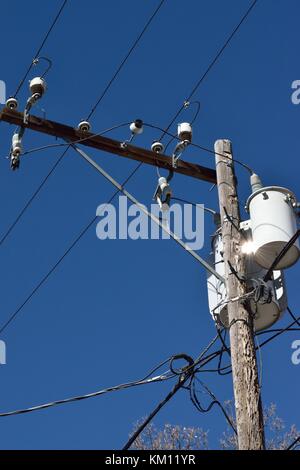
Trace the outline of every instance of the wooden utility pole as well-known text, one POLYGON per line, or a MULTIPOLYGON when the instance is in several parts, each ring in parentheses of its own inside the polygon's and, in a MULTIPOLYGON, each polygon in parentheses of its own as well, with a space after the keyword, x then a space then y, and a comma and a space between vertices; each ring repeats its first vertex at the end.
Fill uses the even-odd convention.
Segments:
POLYGON ((264 449, 264 429, 253 332, 253 319, 246 307, 245 295, 247 291, 246 284, 243 279, 245 272, 245 260, 241 250, 241 234, 239 230, 240 218, 236 184, 232 160, 231 143, 226 140, 220 140, 215 143, 216 163, 216 170, 208 168, 189 162, 180 159, 174 169, 171 157, 153 152, 149 150, 91 133, 82 131, 63 124, 30 115, 25 124, 23 114, 11 109, 5 108, 0 111, 0 122, 4 121, 17 126, 61 138, 68 141, 71 145, 77 143, 123 157, 131 159, 205 181, 218 184, 225 268, 225 281, 229 303, 228 310, 230 330, 231 354, 237 425, 239 449, 264 449), (239 301, 229 301, 241 297, 239 301))
POLYGON ((245 257, 241 249, 242 237, 239 229, 240 221, 239 205, 237 191, 237 182, 234 171, 231 142, 227 140, 217 140, 215 145, 217 180, 221 220, 221 226, 223 246, 223 255, 225 267, 225 279, 228 302, 228 314, 233 382, 239 450, 264 450, 264 433, 263 416, 258 375, 253 326, 253 319, 245 296, 247 289, 244 279, 246 270, 245 257), (230 302, 230 299, 242 298, 240 300, 230 302))

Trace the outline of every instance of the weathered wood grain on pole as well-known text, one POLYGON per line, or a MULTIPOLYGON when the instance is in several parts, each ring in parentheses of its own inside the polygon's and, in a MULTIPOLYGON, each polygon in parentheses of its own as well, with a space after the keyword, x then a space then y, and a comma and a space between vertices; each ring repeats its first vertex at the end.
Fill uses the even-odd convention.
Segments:
MULTIPOLYGON (((247 300, 228 302, 228 308, 232 369, 238 439, 239 450, 259 450, 264 449, 264 433, 263 416, 258 375, 253 329, 253 319, 247 306, 247 300)), ((215 144, 217 180, 221 219, 221 225, 226 285, 228 299, 243 297, 247 292, 247 288, 243 278, 245 274, 245 256, 241 251, 242 236, 239 230, 240 216, 237 188, 237 182, 234 171, 231 142, 227 140, 218 140, 215 144), (230 264, 237 274, 238 278, 230 268, 230 264)))

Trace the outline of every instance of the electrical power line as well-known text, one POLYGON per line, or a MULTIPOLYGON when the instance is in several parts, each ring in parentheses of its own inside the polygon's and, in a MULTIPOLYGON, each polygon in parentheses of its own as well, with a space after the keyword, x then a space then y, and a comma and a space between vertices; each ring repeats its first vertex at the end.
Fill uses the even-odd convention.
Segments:
POLYGON ((229 425, 237 436, 237 431, 233 424, 224 407, 221 403, 216 397, 206 384, 205 384, 195 376, 194 376, 191 381, 189 385, 188 389, 190 393, 190 398, 193 404, 200 413, 206 413, 210 411, 214 405, 217 405, 221 410, 225 418, 229 425), (200 401, 197 396, 197 391, 195 385, 195 381, 198 381, 201 385, 206 391, 212 399, 211 403, 205 408, 201 405, 200 401))
MULTIPOLYGON (((171 379, 172 375, 162 375, 147 379, 143 379, 138 381, 126 383, 96 391, 88 394, 75 396, 69 398, 58 400, 51 402, 27 408, 15 410, 7 412, 0 413, 0 417, 5 417, 17 415, 24 414, 50 408, 55 406, 88 399, 96 397, 107 393, 126 389, 138 386, 152 383, 165 381, 171 379)), ((158 365, 154 370, 158 368, 158 365)))
MULTIPOLYGON (((0 246, 2 245, 18 223, 24 214, 38 195, 50 177, 54 172, 61 162, 70 147, 70 143, 61 143, 57 144, 50 144, 45 146, 34 148, 24 152, 22 155, 24 156, 36 152, 41 151, 52 148, 62 147, 66 146, 67 147, 55 163, 26 203, 10 226, 8 228, 0 240, 0 246)), ((124 126, 129 125, 129 121, 128 123, 124 123, 109 128, 99 133, 93 134, 95 136, 103 135, 106 133, 124 126)), ((210 153, 210 154, 214 154, 214 151, 211 150, 197 144, 193 143, 191 145, 195 147, 210 153)), ((254 172, 250 167, 242 162, 236 160, 234 161, 247 169, 252 173, 254 172)), ((79 143, 90 139, 90 137, 85 137, 72 143, 79 143)), ((159 127, 151 124, 144 124, 147 126, 153 128, 163 130, 159 127)), ((167 132, 165 133, 168 135, 172 135, 172 139, 178 139, 178 137, 167 132)), ((142 162, 135 170, 135 172, 142 166, 142 162)), ((180 200, 179 198, 172 198, 175 199, 180 200)), ((187 201, 181 200, 182 202, 186 202, 187 201)), ((205 208, 206 211, 210 209, 205 208)), ((223 156, 227 158, 224 154, 223 156)))
MULTIPOLYGON (((172 200, 184 203, 185 204, 189 204, 195 207, 195 208, 199 208, 200 207, 199 204, 188 201, 185 199, 180 198, 176 197, 171 197, 171 201, 172 200)), ((209 213, 214 216, 218 215, 216 214, 218 213, 214 210, 205 206, 203 206, 203 210, 209 213)))
MULTIPOLYGON (((132 435, 123 448, 123 450, 128 450, 137 438, 156 415, 177 392, 182 388, 186 388, 185 384, 188 379, 192 379, 188 387, 191 392, 191 398, 193 403, 199 411, 206 412, 210 410, 214 404, 217 404, 221 409, 226 419, 230 426, 236 434, 236 430, 226 411, 220 402, 206 385, 199 381, 213 399, 207 409, 203 408, 198 399, 194 387, 193 382, 194 374, 201 371, 201 370, 206 364, 222 354, 223 348, 222 349, 213 353, 206 357, 203 357, 204 351, 192 365, 185 368, 185 375, 180 375, 178 381, 168 394, 155 408, 132 435), (196 370, 195 367, 198 364, 200 364, 196 370)), ((218 334, 208 346, 205 351, 209 350, 219 336, 218 334)), ((288 450, 292 449, 300 439, 300 436, 289 446, 288 450)), ((267 342, 260 344, 260 349, 265 343, 267 342)), ((300 318, 300 317, 295 321, 297 322, 300 318)), ((275 338, 278 335, 274 335, 275 338)))
POLYGON ((42 42, 38 48, 36 52, 33 60, 28 68, 25 73, 18 86, 14 95, 16 98, 18 94, 26 79, 32 68, 34 64, 35 59, 37 59, 45 44, 49 36, 58 20, 62 13, 66 5, 68 0, 64 0, 58 12, 50 26, 42 42))
MULTIPOLYGON (((286 332, 293 331, 300 331, 300 328, 292 328, 292 326, 296 324, 300 324, 300 315, 298 318, 294 315, 289 307, 287 307, 287 310, 290 314, 294 320, 292 323, 283 328, 277 329, 272 329, 260 331, 255 334, 256 338, 257 337, 264 334, 276 333, 275 334, 263 342, 258 346, 255 347, 256 350, 260 349, 267 344, 282 334, 286 332)), ((201 366, 201 369, 197 369, 197 371, 202 372, 217 372, 221 375, 226 375, 231 374, 231 365, 226 365, 228 366, 221 367, 221 361, 223 353, 228 350, 230 354, 230 349, 223 345, 223 348, 220 350, 215 352, 207 358, 209 362, 214 359, 219 358, 219 363, 217 369, 203 369, 201 366), (225 374, 221 372, 226 371, 225 374)))
POLYGON ((290 306, 287 306, 287 310, 292 319, 300 326, 299 318, 298 320, 295 316, 296 315, 294 315, 289 307, 290 306))
POLYGON ((284 246, 280 252, 276 257, 265 275, 263 280, 266 282, 270 280, 272 278, 273 272, 274 271, 281 260, 289 250, 294 244, 300 235, 300 229, 298 229, 294 235, 291 238, 284 246))
MULTIPOLYGON (((137 38, 106 87, 105 88, 88 116, 88 120, 95 111, 110 87, 125 64, 127 60, 150 25, 152 21, 159 11, 165 1, 162 0, 149 19, 140 34, 137 38)), ((25 205, 0 241, 0 246, 5 240, 17 224, 28 208, 44 186, 46 182, 56 169, 62 160, 68 149, 66 149, 42 181, 32 196, 25 205)), ((257 0, 256 0, 252 6, 246 13, 238 25, 221 50, 220 50, 215 59, 210 65, 205 74, 201 78, 189 96, 188 100, 189 102, 196 90, 211 68, 228 44, 235 33, 239 28, 250 12, 257 0)), ((35 56, 36 58, 38 56, 63 10, 68 0, 65 0, 62 5, 47 33, 35 56)), ((16 96, 29 73, 34 63, 31 63, 14 96, 16 96)), ((202 150, 215 153, 196 144, 192 144, 202 150)), ((241 162, 236 162, 247 168, 250 168, 241 162)), ((195 116, 197 117, 200 107, 199 106, 195 116)), ((162 131, 166 134, 170 126, 165 130, 162 131)), ((172 139, 176 137, 172 135, 172 139)))
POLYGON ((209 349, 211 348, 218 338, 218 335, 213 338, 213 339, 208 345, 200 354, 196 360, 194 360, 191 365, 189 356, 186 356, 186 359, 189 365, 183 368, 179 371, 177 375, 179 376, 178 380, 172 389, 167 395, 164 399, 162 399, 159 403, 138 428, 129 439, 122 449, 123 450, 128 450, 132 445, 137 438, 143 431, 146 427, 158 413, 171 399, 181 388, 184 388, 185 384, 193 375, 195 366, 201 363, 206 364, 204 356, 209 349))
MULTIPOLYGON (((300 319, 300 315, 299 317, 295 318, 295 320, 286 327, 282 329, 277 332, 272 336, 260 344, 260 347, 265 346, 263 345, 267 344, 275 338, 279 336, 285 332, 289 330, 289 328, 298 323, 300 319)), ((257 333, 259 335, 265 332, 262 332, 264 331, 257 333)), ((290 308, 289 309, 290 311, 290 308)))
POLYGON ((43 404, 21 409, 0 413, 0 417, 4 417, 28 413, 45 409, 59 405, 87 399, 99 396, 110 392, 117 391, 141 385, 169 380, 173 378, 177 375, 181 375, 188 371, 190 367, 183 367, 174 372, 172 371, 173 367, 172 365, 175 360, 184 359, 190 364, 194 361, 185 354, 178 354, 172 356, 161 362, 149 371, 144 377, 137 381, 124 383, 116 386, 110 387, 94 392, 88 394, 80 395, 43 404), (169 363, 169 368, 166 372, 155 377, 151 377, 151 375, 167 363, 169 363))
MULTIPOLYGON (((9 227, 6 232, 2 237, 0 241, 0 247, 12 231, 41 190, 44 185, 60 163, 65 154, 68 150, 65 150, 44 178, 17 216, 14 221, 9 227)), ((18 94, 33 66, 37 62, 35 62, 38 57, 51 33, 63 11, 66 5, 68 0, 64 0, 54 19, 45 35, 43 40, 36 52, 33 60, 30 64, 19 84, 13 97, 17 97, 18 94)))
MULTIPOLYGON (((92 225, 93 225, 97 217, 94 217, 82 231, 76 239, 58 261, 42 279, 21 305, 9 318, 0 330, 0 334, 11 323, 22 309, 32 297, 46 281, 49 277, 56 269, 63 260, 92 225)), ((162 0, 159 5, 150 18, 139 36, 120 65, 116 72, 93 108, 88 117, 89 118, 94 112, 109 88, 117 76, 123 66, 143 35, 150 24, 158 12, 165 0, 162 0)), ((14 223, 10 228, 8 233, 4 237, 3 241, 15 226, 31 203, 43 186, 49 177, 57 167, 63 157, 63 154, 42 182, 33 196, 24 207, 14 223)), ((55 23, 54 23, 47 34, 45 39, 38 51, 36 55, 38 55, 50 33, 55 23)), ((139 163, 127 180, 139 169, 142 163, 139 163)), ((189 100, 191 99, 192 95, 200 84, 200 82, 189 96, 189 100)), ((60 14, 64 7, 66 2, 63 3, 60 14)), ((55 20, 56 23, 59 16, 55 20)), ((23 80, 24 81, 26 79, 26 75, 23 80)), ((117 191, 113 197, 118 193, 117 191)), ((240 24, 244 21, 242 20, 240 24)), ((236 28, 238 29, 240 25, 236 28)), ((31 68, 27 71, 29 72, 31 68)), ((63 153, 65 154, 67 150, 63 153)))
MULTIPOLYGON (((58 267, 66 257, 78 243, 81 239, 93 225, 97 219, 98 216, 94 216, 85 226, 79 233, 74 240, 58 260, 46 274, 42 278, 18 308, 10 315, 8 319, 0 328, 0 335, 5 330, 12 321, 14 321, 17 316, 25 306, 37 292, 48 279, 51 275, 58 267)), ((140 162, 123 182, 122 187, 124 187, 127 183, 134 175, 140 167, 142 163, 140 162)), ((119 192, 117 189, 113 194, 109 200, 106 204, 110 204, 119 192)))
MULTIPOLYGON (((177 382, 172 389, 163 400, 162 399, 159 403, 138 428, 133 434, 121 450, 128 450, 132 445, 137 438, 158 413, 171 399, 181 388, 186 388, 185 384, 188 380, 193 379, 195 371, 195 366, 199 364, 205 365, 208 361, 212 360, 212 357, 207 360, 204 356, 205 352, 209 350, 218 338, 218 334, 202 352, 196 360, 191 364, 184 368, 178 373, 179 377, 177 382)), ((227 418, 229 423, 233 427, 231 422, 226 412, 219 401, 218 403, 221 407, 223 412, 227 418)))
POLYGON ((217 339, 217 335, 202 352, 195 362, 187 354, 178 354, 171 356, 157 365, 152 369, 141 379, 133 382, 129 382, 112 387, 106 388, 98 391, 83 395, 76 396, 47 403, 26 408, 0 413, 0 417, 6 417, 16 415, 29 413, 60 405, 91 398, 102 395, 107 393, 150 383, 166 381, 178 376, 180 377, 187 376, 193 372, 193 368, 202 361, 204 365, 214 357, 203 357, 213 345, 217 339), (175 370, 173 365, 174 360, 184 359, 188 364, 188 366, 184 366, 175 370), (169 370, 155 377, 151 377, 157 370, 169 362, 169 370))
MULTIPOLYGON (((191 102, 185 102, 184 104, 184 108, 186 108, 190 106, 191 105, 196 104, 197 106, 197 108, 194 116, 190 122, 191 125, 193 125, 197 119, 198 116, 201 108, 201 103, 198 101, 193 101, 191 102)), ((175 137, 176 136, 172 137, 166 145, 164 151, 165 152, 173 141, 174 141, 175 137)), ((163 129, 160 130, 164 131, 163 129)))
POLYGON ((257 333, 256 334, 256 335, 260 335, 273 333, 278 332, 283 332, 284 329, 284 332, 289 332, 300 331, 300 328, 289 328, 285 329, 281 328, 275 329, 277 328, 271 328, 273 329, 264 330, 257 333))
MULTIPOLYGON (((258 0, 254 0, 241 19, 229 36, 223 45, 219 50, 213 59, 210 63, 205 71, 201 76, 193 88, 188 97, 185 101, 190 101, 210 71, 216 63, 229 44, 251 12, 254 7, 257 4, 258 0)), ((166 128, 163 132, 159 139, 160 140, 166 135, 166 131, 168 131, 182 111, 185 108, 184 103, 178 110, 175 114, 166 128)))
POLYGON ((150 25, 161 8, 166 0, 161 0, 161 1, 150 17, 140 33, 136 39, 126 55, 120 64, 112 77, 106 86, 98 99, 88 115, 86 120, 89 120, 96 110, 98 106, 115 80, 125 64, 132 53, 135 49, 150 25))
MULTIPOLYGON (((120 128, 125 126, 129 126, 132 122, 128 122, 124 123, 113 126, 98 133, 94 133, 90 136, 81 138, 72 142, 72 144, 79 144, 86 141, 90 140, 92 136, 93 137, 102 136, 112 131, 120 128)), ((50 149, 64 147, 69 147, 70 145, 69 143, 63 142, 59 142, 61 143, 50 144, 30 149, 21 153, 19 157, 24 156, 34 153, 50 149)), ((7 156, 3 158, 10 158, 7 156)))
POLYGON ((195 259, 208 271, 210 272, 221 281, 223 281, 222 276, 212 268, 210 264, 201 257, 186 243, 166 226, 161 220, 154 215, 131 194, 109 174, 83 151, 76 146, 71 143, 72 147, 78 152, 83 159, 87 162, 107 180, 115 187, 120 191, 148 217, 152 221, 156 224, 166 233, 178 244, 184 249, 195 259))
MULTIPOLYGON (((136 39, 134 43, 119 66, 106 87, 105 88, 89 114, 87 119, 89 119, 95 111, 112 84, 115 80, 128 59, 136 47, 162 6, 165 0, 161 0, 161 1, 147 22, 140 34, 136 39)), ((42 181, 32 196, 27 202, 21 211, 20 211, 15 220, 8 229, 0 241, 0 246, 15 227, 30 205, 40 192, 46 182, 60 164, 69 147, 69 145, 56 162, 42 181)), ((67 3, 67 0, 64 1, 50 28, 47 33, 42 43, 34 56, 37 57, 41 51, 53 28, 67 3)), ((29 67, 20 83, 14 96, 16 97, 18 93, 29 73, 33 65, 33 61, 29 67)))
MULTIPOLYGON (((30 149, 24 152, 19 156, 24 156, 40 151, 46 150, 52 148, 56 148, 71 145, 68 143, 56 143, 30 149)), ((113 126, 99 133, 92 134, 91 136, 85 137, 72 142, 74 144, 80 143, 88 140, 93 137, 97 137, 106 133, 130 124, 130 122, 126 123, 123 123, 119 125, 113 126)), ((199 149, 212 155, 219 155, 225 158, 229 159, 228 155, 219 153, 205 147, 199 144, 191 142, 189 146, 199 149)), ((248 165, 238 159, 234 159, 234 162, 239 165, 246 169, 250 174, 254 174, 254 170, 248 165)), ((144 123, 144 126, 147 127, 163 131, 163 129, 156 125, 148 123, 144 123)), ((169 132, 166 132, 166 135, 171 136, 173 140, 181 141, 179 137, 169 132)), ((4 158, 9 158, 9 156, 5 156, 4 158)))
MULTIPOLYGON (((146 24, 142 31, 125 57, 115 73, 88 116, 88 118, 94 113, 97 107, 113 82, 145 32, 152 21, 164 3, 164 0, 162 0, 146 24)), ((33 195, 17 217, 14 223, 10 227, 0 242, 1 245, 8 235, 13 229, 29 206, 40 191, 47 180, 57 167, 61 161, 66 151, 58 160, 39 186, 33 195)), ((205 73, 198 82, 190 94, 188 100, 190 100, 202 81, 223 51, 227 46, 234 35, 250 12, 257 0, 256 0, 246 13, 225 44, 221 49, 205 73)), ((65 0, 44 39, 36 54, 38 56, 58 19, 66 4, 67 0, 65 0)), ((32 63, 25 76, 18 87, 16 94, 17 94, 32 66, 32 63)), ((134 172, 138 169, 141 165, 138 165, 134 172)))
POLYGON ((42 278, 18 308, 10 315, 8 319, 0 328, 0 335, 16 317, 24 307, 27 304, 40 288, 48 279, 61 263, 64 259, 77 244, 79 241, 85 234, 94 223, 98 217, 96 215, 81 231, 74 241, 71 244, 68 248, 58 260, 46 274, 42 278))
MULTIPOLYGON (((56 169, 61 162, 63 158, 67 152, 71 144, 65 143, 59 143, 57 144, 52 144, 28 150, 22 154, 23 156, 48 149, 52 148, 61 147, 67 147, 63 152, 47 174, 43 179, 37 188, 21 210, 13 222, 6 231, 0 240, 0 246, 1 246, 15 227, 31 204, 37 196, 47 181, 56 169)), ((111 127, 99 133, 92 135, 97 136, 103 135, 113 130, 115 130, 126 125, 129 125, 129 123, 122 123, 122 124, 111 127)), ((78 139, 75 143, 79 143, 89 139, 91 137, 84 137, 86 138, 78 139)))
POLYGON ((188 376, 184 376, 183 378, 179 378, 177 382, 172 389, 163 400, 160 401, 160 402, 148 416, 133 434, 127 442, 122 449, 123 450, 128 450, 137 438, 143 431, 152 420, 158 413, 184 385, 185 382, 188 378, 188 376))
MULTIPOLYGON (((231 160, 231 159, 228 155, 219 153, 213 150, 207 148, 196 143, 191 142, 188 146, 193 147, 199 149, 212 155, 218 155, 223 157, 229 160, 231 160)), ((158 130, 163 131, 166 135, 171 136, 173 141, 174 140, 180 141, 180 138, 176 135, 166 130, 165 130, 159 126, 149 123, 144 123, 145 127, 149 127, 158 130)), ((254 171, 250 166, 241 161, 237 159, 233 159, 234 163, 238 164, 244 168, 252 175, 254 171)))
MULTIPOLYGON (((202 361, 198 360, 189 365, 184 371, 178 371, 179 379, 172 391, 167 396, 155 409, 143 424, 139 431, 139 434, 144 429, 151 420, 159 411, 174 395, 180 388, 184 388, 184 384, 188 379, 192 379, 189 386, 191 391, 191 383, 193 382, 194 387, 194 367, 202 361)), ((123 388, 126 388, 130 386, 141 385, 141 382, 122 384, 118 386, 92 393, 87 395, 74 397, 67 399, 49 403, 35 407, 24 409, 26 410, 18 410, 5 414, 0 414, 0 416, 7 416, 13 414, 17 414, 24 413, 50 407, 55 405, 88 398, 112 391, 123 388)), ((40 282, 25 301, 9 319, 4 326, 0 330, 0 334, 8 325, 17 315, 20 311, 38 290, 47 280, 64 258, 72 249, 86 232, 93 224, 97 217, 94 217, 93 219, 79 235, 65 253, 40 282)), ((200 84, 223 51, 235 33, 257 2, 257 0, 255 0, 244 16, 240 23, 227 42, 223 47, 211 65, 209 69, 199 81, 193 90, 191 96, 195 93, 200 84)), ((226 349, 226 343, 225 347, 218 351, 209 355, 207 359, 206 357, 202 360, 207 360, 209 362, 219 356, 219 360, 222 361, 222 354, 226 349)), ((92 110, 89 117, 93 114, 101 100, 121 69, 115 74, 115 75, 105 92, 103 96, 101 96, 92 110)), ((216 399, 213 394, 209 390, 209 393, 215 401, 209 405, 209 409, 204 411, 209 411, 214 404, 222 405, 216 399)), ((131 177, 140 167, 143 163, 137 164, 137 166, 122 185, 122 188, 131 177)), ((292 326, 296 322, 299 326, 299 317, 298 319, 288 310, 295 321, 292 324, 292 326)), ((198 402, 197 396, 193 395, 196 405, 201 409, 202 408, 198 402)), ((280 334, 286 331, 290 331, 290 327, 279 330, 278 334, 280 334)), ((129 448, 133 441, 131 438, 124 448, 125 449, 129 448)), ((50 172, 49 176, 56 167, 68 149, 68 147, 60 158, 54 169, 50 172)), ((39 187, 30 200, 29 205, 41 188, 39 187)), ((274 335, 261 345, 262 346, 279 335, 274 335)), ((236 162, 239 163, 247 169, 252 172, 251 168, 241 162, 236 162)), ((153 378, 148 380, 144 380, 144 383, 149 383, 159 378, 153 378)), ((210 152, 211 153, 216 153, 200 147, 196 144, 192 144, 196 147, 210 152)), ((107 204, 116 196, 121 189, 118 189, 107 204)), ((219 363, 218 371, 229 367, 221 368, 220 361, 219 363)), ((163 0, 155 12, 155 15, 163 3, 163 0)), ((20 217, 23 215, 28 206, 27 204, 20 217)), ((9 233, 14 228, 15 224, 9 229, 9 233)), ((196 372, 201 372, 201 368, 200 365, 196 372)), ((57 144, 57 146, 66 145, 71 145, 69 144, 57 144)), ((293 444, 293 447, 300 438, 298 438, 293 444)), ((168 134, 168 127, 164 134, 168 134)), ((5 240, 1 239, 0 245, 5 240)), ((160 364, 165 364, 168 360, 162 363, 160 364)), ((121 68, 125 62, 123 61, 121 68)), ((126 61, 129 56, 124 60, 126 61)), ((44 179, 47 180, 48 176, 44 179)), ((51 146, 47 146, 48 149, 51 146)), ((133 48, 129 54, 132 52, 133 48)), ((15 222, 17 223, 19 219, 15 222)), ((152 22, 153 17, 151 19, 152 22)), ((6 238, 7 234, 4 239, 6 238)))
POLYGON ((286 450, 293 450, 295 446, 299 441, 300 443, 300 436, 298 436, 287 448, 286 450))
POLYGON ((32 195, 28 200, 17 216, 13 222, 6 231, 4 235, 2 237, 0 241, 0 246, 1 246, 13 230, 20 220, 26 211, 30 206, 45 184, 55 170, 61 162, 66 153, 68 149, 68 147, 61 155, 41 182, 32 195))
MULTIPOLYGON (((35 198, 39 193, 46 182, 57 167, 59 165, 67 150, 62 153, 62 154, 44 178, 28 201, 19 213, 14 221, 7 230, 3 236, 0 241, 0 247, 17 224, 31 204, 35 198)), ((17 97, 18 94, 25 81, 33 66, 35 62, 43 48, 53 29, 62 13, 66 5, 68 0, 64 0, 54 19, 45 35, 43 40, 37 50, 33 60, 30 64, 19 84, 13 97, 17 97)))

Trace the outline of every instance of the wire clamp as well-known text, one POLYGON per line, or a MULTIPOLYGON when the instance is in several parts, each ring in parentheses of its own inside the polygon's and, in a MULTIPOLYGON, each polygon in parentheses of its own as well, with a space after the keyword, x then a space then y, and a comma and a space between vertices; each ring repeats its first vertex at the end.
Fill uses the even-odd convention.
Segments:
POLYGON ((188 140, 184 140, 177 143, 177 144, 172 155, 172 164, 173 168, 177 168, 177 163, 186 147, 188 146, 190 142, 188 140))
POLYGON ((272 294, 272 290, 270 286, 264 280, 259 278, 260 279, 253 279, 254 284, 255 286, 254 295, 254 299, 255 303, 263 304, 270 303, 272 302, 272 298, 273 298, 272 294))
POLYGON ((233 266, 229 260, 228 259, 228 263, 231 273, 232 274, 237 278, 240 283, 244 283, 246 280, 246 276, 244 275, 240 275, 233 266))
POLYGON ((169 182, 172 178, 173 177, 173 173, 174 172, 170 171, 168 176, 166 177, 159 177, 158 182, 158 184, 154 194, 153 199, 156 200, 159 206, 163 211, 165 210, 169 210, 171 197, 172 197, 172 190, 169 184, 169 182))

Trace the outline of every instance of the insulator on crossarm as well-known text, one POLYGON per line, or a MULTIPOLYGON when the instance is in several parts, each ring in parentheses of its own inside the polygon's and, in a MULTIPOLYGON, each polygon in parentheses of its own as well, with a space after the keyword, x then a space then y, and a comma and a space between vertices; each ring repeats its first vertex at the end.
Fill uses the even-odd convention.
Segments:
POLYGON ((143 121, 140 119, 136 119, 135 121, 130 124, 130 130, 132 134, 140 135, 143 131, 143 121))

